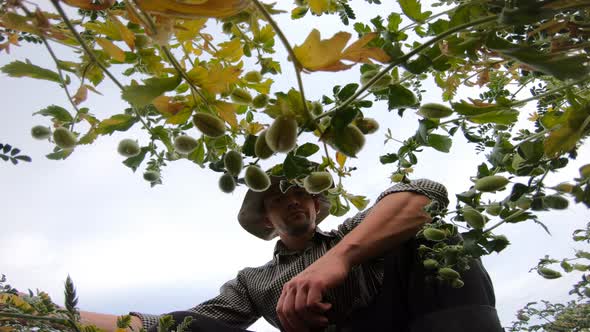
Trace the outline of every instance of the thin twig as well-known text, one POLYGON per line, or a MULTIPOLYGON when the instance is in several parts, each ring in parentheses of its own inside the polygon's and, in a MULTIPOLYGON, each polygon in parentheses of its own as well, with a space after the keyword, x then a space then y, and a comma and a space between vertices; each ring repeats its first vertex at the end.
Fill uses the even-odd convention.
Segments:
MULTIPOLYGON (((61 6, 58 0, 51 0, 54 6, 64 21, 64 22, 68 28, 73 34, 76 39, 80 44, 86 53, 116 85, 123 91, 125 91, 124 87, 114 76, 106 67, 104 64, 102 64, 93 52, 84 41, 74 27, 61 6)), ((135 106, 131 105, 133 110, 135 114, 146 129, 154 136, 154 133, 149 125, 144 120, 139 113, 135 106)))
MULTIPOLYGON (((290 57, 293 62, 296 75, 301 96, 303 108, 309 119, 314 119, 310 112, 307 106, 307 102, 305 96, 303 84, 301 76, 301 69, 302 67, 297 58, 291 46, 282 31, 277 24, 272 18, 270 14, 258 0, 252 0, 252 1, 266 19, 277 34, 289 54, 290 57)), ((307 126, 308 124, 304 125, 307 126)))
MULTIPOLYGON (((39 35, 39 36, 43 42, 55 63, 59 77, 69 101, 73 107, 76 113, 72 122, 70 125, 70 130, 72 131, 79 115, 80 111, 79 109, 73 100, 73 98, 66 83, 62 70, 60 66, 59 61, 54 52, 48 41, 42 32, 39 35)), ((21 3, 20 5, 22 10, 28 15, 26 16, 33 17, 32 13, 21 3)))

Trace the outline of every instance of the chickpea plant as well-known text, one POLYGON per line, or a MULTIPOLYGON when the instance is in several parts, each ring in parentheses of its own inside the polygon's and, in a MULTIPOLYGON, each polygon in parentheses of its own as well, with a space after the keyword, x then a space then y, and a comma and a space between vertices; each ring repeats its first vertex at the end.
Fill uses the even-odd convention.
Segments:
MULTIPOLYGON (((219 189, 229 194, 242 184, 258 192, 269 188, 272 174, 288 178, 281 188, 297 184, 312 193, 324 192, 332 203, 331 215, 342 216, 353 206, 362 211, 369 202, 365 197, 347 192, 341 178, 354 177, 356 168, 346 164, 365 147, 365 137, 384 125, 370 116, 377 101, 416 129, 415 134, 402 140, 394 138, 389 128, 384 142, 397 141, 396 149, 375 158, 375 163, 392 166, 391 182, 408 182, 419 163, 420 152, 429 149, 448 154, 456 138, 462 134, 477 152, 486 152, 486 159, 470 176, 473 185, 456 195, 458 203, 454 212, 435 206, 427 207, 434 220, 417 234, 423 243, 419 251, 432 278, 462 288, 461 274, 471 259, 503 251, 510 243, 498 228, 521 222, 534 222, 547 229, 535 212, 567 209, 571 201, 590 206, 590 163, 580 168, 579 176, 564 183, 549 183, 548 174, 559 172, 574 158, 590 132, 590 2, 565 0, 465 1, 444 0, 430 2, 427 11, 418 0, 397 0, 399 10, 383 14, 381 0, 297 0, 292 3, 267 3, 260 0, 183 1, 179 0, 51 0, 52 11, 45 11, 29 0, 0 0, 0 52, 16 47, 45 48, 56 65, 48 69, 24 60, 13 61, 0 68, 6 76, 45 80, 64 89, 65 104, 49 106, 33 113, 46 118, 31 130, 33 138, 51 142, 54 146, 47 159, 66 159, 78 149, 90 148, 102 135, 122 135, 117 151, 125 158, 123 164, 135 172, 139 169, 150 186, 162 184, 166 165, 183 158, 219 174, 219 189), (360 81, 331 87, 318 101, 306 98, 303 74, 356 71, 360 81), (128 107, 100 118, 83 105, 90 93, 98 93, 105 79, 116 85, 128 107), (274 19, 283 14, 294 20, 313 15, 316 22, 301 45, 293 45, 274 19), (328 37, 319 32, 326 17, 335 15, 357 35, 342 31, 328 37), (289 70, 294 71, 298 83, 284 92, 273 88, 273 77, 289 70), (423 100, 422 82, 433 81, 440 90, 441 101, 423 100), (69 46, 76 61, 60 60, 53 49, 57 44, 69 46), (356 21, 354 4, 377 13, 370 21, 356 21), (276 53, 278 46, 286 49, 293 68, 282 68, 276 53), (482 93, 467 99, 459 99, 460 91, 477 85, 482 93), (127 136, 129 128, 140 129, 149 139, 127 136), (527 120, 519 116, 525 106, 536 108, 527 120), (417 122, 402 117, 409 109, 420 115, 417 122), (63 7, 78 8, 76 16, 70 18, 63 7), (268 165, 271 156, 282 159, 282 163, 268 165), (462 227, 462 240, 452 242, 462 227)), ((557 274, 539 273, 547 279, 557 274)))

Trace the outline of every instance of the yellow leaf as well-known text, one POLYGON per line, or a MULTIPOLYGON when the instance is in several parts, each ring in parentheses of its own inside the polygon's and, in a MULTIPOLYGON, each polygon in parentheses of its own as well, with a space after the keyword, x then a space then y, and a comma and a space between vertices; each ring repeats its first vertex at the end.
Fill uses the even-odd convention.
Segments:
POLYGON ((179 21, 175 26, 175 31, 176 37, 179 42, 183 42, 190 41, 192 42, 199 34, 204 27, 208 19, 206 18, 198 18, 196 19, 179 21))
POLYGON ((125 54, 120 48, 110 41, 106 39, 102 38, 95 38, 96 42, 102 47, 104 51, 108 54, 115 60, 120 62, 124 62, 125 60, 125 54))
POLYGON ((0 293, 0 304, 7 304, 12 305, 28 313, 29 313, 35 310, 26 302, 20 296, 8 293, 0 293))
POLYGON ((560 117, 555 127, 560 126, 551 132, 544 142, 544 151, 547 157, 553 158, 570 151, 575 148, 576 144, 578 143, 584 132, 590 119, 590 104, 581 108, 569 107, 560 117))
POLYGON ((93 21, 82 24, 86 29, 90 30, 98 34, 101 34, 113 40, 122 40, 121 34, 120 34, 119 30, 113 21, 109 20, 103 22, 97 21, 93 21))
POLYGON ((367 44, 378 36, 377 33, 367 33, 360 39, 352 44, 343 51, 342 58, 353 62, 372 63, 370 59, 373 59, 383 63, 390 61, 390 58, 385 51, 380 48, 376 47, 371 47, 369 48, 365 47, 367 44))
POLYGON ((118 18, 113 15, 109 15, 110 20, 112 21, 121 38, 127 45, 131 50, 134 50, 135 46, 135 37, 134 33, 130 30, 118 20, 118 18))
POLYGON ((267 79, 266 81, 258 83, 254 83, 248 82, 245 83, 246 87, 253 89, 262 94, 269 94, 270 92, 270 88, 272 84, 274 81, 271 79, 267 79))
POLYGON ((320 40, 320 33, 317 29, 313 29, 301 46, 297 46, 293 48, 296 57, 300 64, 306 69, 312 71, 338 71, 350 68, 353 65, 346 65, 340 61, 342 55, 342 51, 352 35, 346 32, 339 32, 329 39, 325 40, 320 40))
POLYGON ((294 52, 300 64, 308 71, 337 71, 346 70, 355 64, 345 64, 340 60, 347 60, 355 62, 371 63, 371 59, 386 63, 390 58, 382 49, 372 47, 368 48, 365 46, 378 35, 372 33, 367 34, 344 50, 351 36, 348 32, 338 32, 332 38, 325 40, 320 40, 320 32, 314 28, 302 45, 294 47, 294 52))
POLYGON ((235 62, 240 60, 243 55, 243 49, 239 38, 235 38, 230 41, 218 44, 221 48, 214 54, 218 58, 224 59, 230 62, 235 62))
POLYGON ((258 133, 264 129, 264 125, 257 122, 254 122, 248 123, 245 118, 240 121, 240 127, 244 128, 248 134, 256 135, 258 133))
POLYGON ((141 9, 150 12, 168 16, 189 18, 200 17, 212 17, 221 18, 231 16, 239 13, 249 5, 249 0, 219 0, 197 1, 175 0, 138 0, 137 3, 141 9))
POLYGON ((229 66, 225 67, 218 63, 210 65, 208 69, 200 66, 195 67, 188 72, 188 75, 192 82, 201 87, 210 93, 213 94, 221 93, 229 90, 231 84, 233 84, 237 82, 242 71, 241 67, 241 63, 236 66, 229 66))
POLYGON ((78 105, 83 102, 87 99, 88 91, 88 87, 87 89, 86 85, 82 85, 78 90, 74 96, 72 98, 72 102, 73 100, 74 104, 78 105))
POLYGON ((343 169, 345 163, 347 158, 346 155, 343 154, 339 152, 336 152, 336 158, 338 165, 339 163, 340 169, 343 169))
POLYGON ((219 101, 215 105, 215 109, 216 109, 220 117, 229 124, 232 128, 236 128, 238 125, 236 113, 238 106, 239 105, 231 103, 219 101))
POLYGON ((313 14, 320 15, 324 12, 328 11, 330 7, 330 0, 309 0, 309 6, 313 14))
POLYGON ((274 41, 275 33, 275 32, 271 25, 267 25, 262 28, 263 29, 257 30, 259 29, 253 29, 253 34, 254 36, 253 41, 256 42, 263 44, 270 43, 268 42, 274 41))
POLYGON ((177 113, 170 117, 166 120, 166 123, 170 124, 174 124, 178 125, 185 124, 191 116, 193 112, 193 110, 192 109, 188 107, 184 107, 177 113))
POLYGON ((170 117, 175 115, 186 106, 182 103, 173 101, 171 97, 165 96, 159 96, 152 101, 153 104, 160 114, 161 113, 164 117, 170 117))

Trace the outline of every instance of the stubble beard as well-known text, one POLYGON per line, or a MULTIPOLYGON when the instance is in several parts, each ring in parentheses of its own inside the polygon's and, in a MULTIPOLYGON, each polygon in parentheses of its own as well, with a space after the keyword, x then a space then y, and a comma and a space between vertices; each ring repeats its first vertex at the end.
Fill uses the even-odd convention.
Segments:
POLYGON ((290 236, 295 237, 303 235, 309 232, 311 227, 311 224, 315 224, 315 220, 310 220, 310 217, 309 219, 306 213, 305 216, 305 222, 301 222, 297 221, 296 223, 290 223, 285 225, 285 233, 289 235, 290 236))

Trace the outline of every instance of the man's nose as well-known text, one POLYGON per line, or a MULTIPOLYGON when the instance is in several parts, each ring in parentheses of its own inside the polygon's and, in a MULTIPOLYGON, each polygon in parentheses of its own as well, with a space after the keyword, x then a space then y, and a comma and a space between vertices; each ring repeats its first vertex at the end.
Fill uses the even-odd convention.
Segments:
POLYGON ((299 207, 300 205, 300 203, 296 196, 292 194, 288 194, 287 197, 288 201, 288 205, 290 208, 293 207, 299 207))

